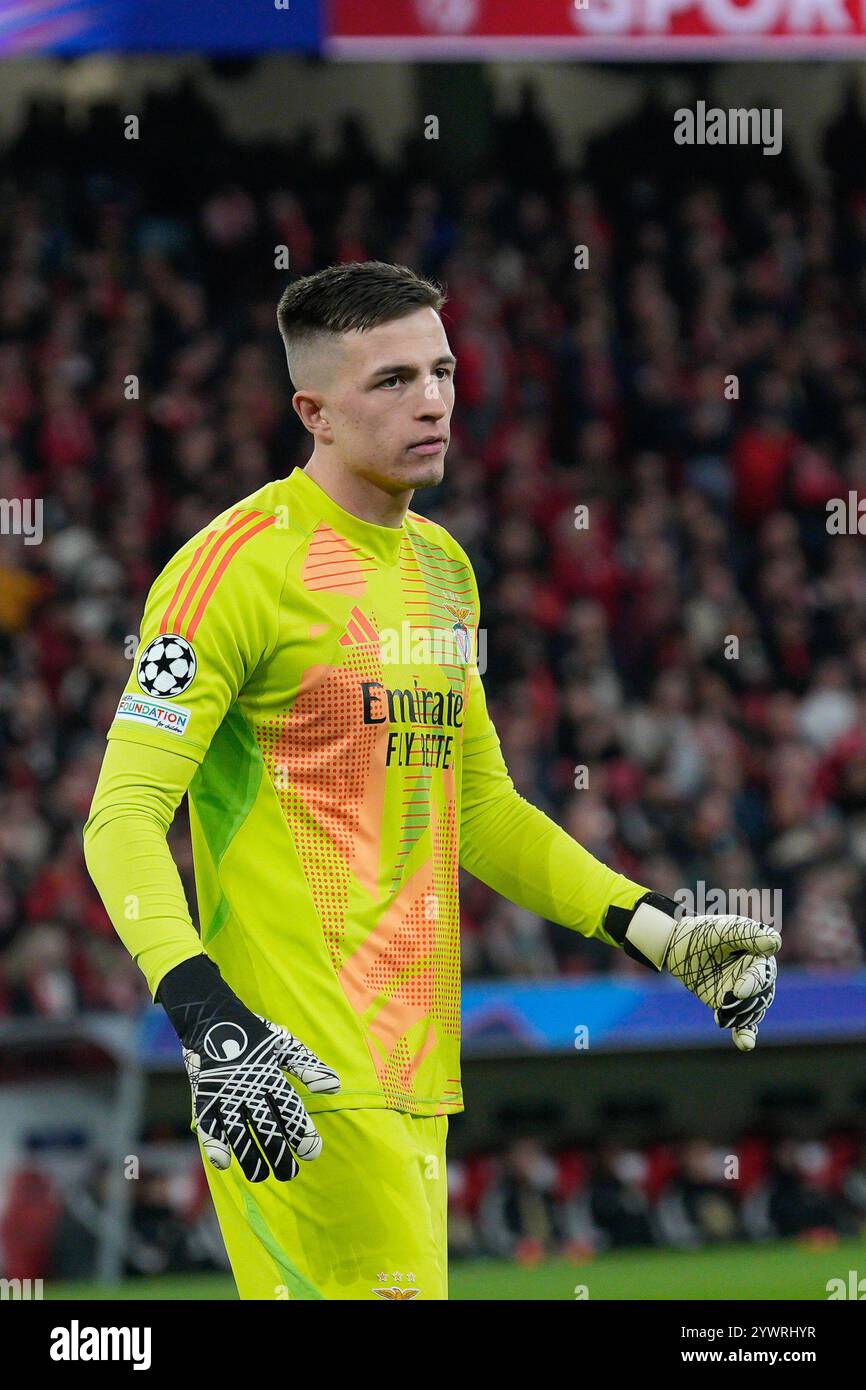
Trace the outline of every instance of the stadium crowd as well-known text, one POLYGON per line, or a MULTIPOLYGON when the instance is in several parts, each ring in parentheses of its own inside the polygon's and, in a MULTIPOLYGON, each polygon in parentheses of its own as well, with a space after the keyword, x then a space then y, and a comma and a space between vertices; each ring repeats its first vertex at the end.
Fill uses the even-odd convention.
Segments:
MULTIPOLYGON (((695 152, 672 144, 670 115, 652 103, 590 144, 581 167, 566 166, 527 89, 517 114, 494 124, 484 165, 460 180, 442 175, 431 146, 412 140, 384 165, 356 119, 345 119, 339 152, 325 160, 311 127, 287 144, 238 145, 191 86, 149 96, 138 143, 122 140, 120 111, 98 104, 74 127, 60 106, 40 98, 5 153, 0 216, 0 499, 40 503, 42 537, 0 534, 0 1014, 64 1016, 82 1009, 132 1010, 147 997, 143 980, 117 940, 83 864, 80 836, 149 584, 176 547, 230 503, 306 461, 310 445, 295 416, 274 311, 288 272, 275 269, 275 247, 287 247, 291 275, 334 262, 375 258, 404 263, 447 284, 446 326, 458 360, 458 399, 444 485, 412 504, 450 529, 470 553, 481 585, 484 677, 514 784, 605 862, 660 891, 767 888, 781 892, 785 963, 857 968, 866 948, 866 566, 861 533, 828 528, 828 501, 866 493, 866 179, 847 151, 863 147, 866 125, 852 100, 826 132, 824 182, 805 181, 786 152, 772 161, 746 151, 695 152)), ((624 956, 505 903, 468 876, 461 887, 465 974, 532 977, 637 969, 624 956)), ((180 815, 170 841, 194 906, 189 847, 180 815)))

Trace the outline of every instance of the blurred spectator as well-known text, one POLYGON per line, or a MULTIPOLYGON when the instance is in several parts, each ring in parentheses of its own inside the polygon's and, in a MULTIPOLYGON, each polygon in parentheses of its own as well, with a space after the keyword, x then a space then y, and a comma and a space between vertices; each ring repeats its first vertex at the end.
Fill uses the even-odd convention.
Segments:
POLYGON ((648 1171, 646 1154, 610 1143, 604 1145, 599 1153, 590 1188, 590 1209, 592 1220, 601 1234, 604 1246, 611 1247, 652 1245, 654 1239, 649 1200, 644 1186, 648 1171))
POLYGON ((566 1238, 566 1224, 563 1205, 556 1195, 557 1167, 535 1139, 523 1139, 514 1143, 503 1157, 500 1171, 482 1202, 479 1224, 482 1245, 485 1252, 493 1255, 530 1261, 555 1252, 566 1238))
POLYGON ((768 1215, 775 1234, 782 1237, 797 1236, 813 1230, 839 1230, 839 1212, 829 1193, 823 1188, 821 1168, 825 1159, 819 1144, 807 1145, 791 1139, 784 1139, 778 1144, 773 1152, 768 1197, 768 1215))
POLYGON ((61 1205, 55 1185, 47 1174, 35 1167, 22 1166, 10 1174, 6 1183, 6 1204, 0 1220, 0 1241, 2 1274, 4 1278, 25 1280, 43 1279, 46 1273, 61 1211, 61 1205))
POLYGON ((692 1139, 683 1146, 679 1160, 679 1170, 659 1204, 659 1220, 664 1238, 671 1244, 694 1249, 709 1243, 731 1241, 740 1238, 741 1232, 737 1211, 736 1189, 730 1179, 735 1176, 734 1170, 726 1173, 725 1164, 729 1156, 703 1139, 692 1139))

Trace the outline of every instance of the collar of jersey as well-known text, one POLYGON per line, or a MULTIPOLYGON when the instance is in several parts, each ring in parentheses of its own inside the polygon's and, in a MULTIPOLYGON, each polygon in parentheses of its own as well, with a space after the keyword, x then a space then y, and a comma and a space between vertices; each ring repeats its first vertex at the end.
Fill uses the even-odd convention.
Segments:
POLYGON ((398 529, 369 522, 345 510, 328 494, 302 468, 295 468, 290 480, 314 512, 339 534, 371 556, 386 564, 391 565, 397 563, 402 542, 407 533, 405 521, 398 529))

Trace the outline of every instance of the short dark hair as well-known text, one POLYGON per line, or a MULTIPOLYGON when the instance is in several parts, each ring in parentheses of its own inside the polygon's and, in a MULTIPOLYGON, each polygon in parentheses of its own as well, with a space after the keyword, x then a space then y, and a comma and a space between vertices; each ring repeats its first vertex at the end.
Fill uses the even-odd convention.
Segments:
POLYGON ((282 295, 277 310, 277 321, 284 344, 291 375, 293 354, 299 347, 319 334, 339 335, 354 330, 363 331, 404 316, 424 307, 432 307, 438 314, 446 300, 446 291, 434 282, 423 278, 406 266, 377 261, 367 261, 334 265, 300 279, 288 286, 282 295))

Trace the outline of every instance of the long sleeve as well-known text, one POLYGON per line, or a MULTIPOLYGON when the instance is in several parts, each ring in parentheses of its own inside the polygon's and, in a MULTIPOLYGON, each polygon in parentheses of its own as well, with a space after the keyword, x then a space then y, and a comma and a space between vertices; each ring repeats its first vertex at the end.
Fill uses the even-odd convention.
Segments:
POLYGON ((205 949, 191 919, 180 878, 165 840, 176 811, 228 710, 261 657, 276 641, 278 586, 268 583, 270 574, 255 547, 275 517, 241 507, 215 521, 209 532, 192 537, 167 564, 151 587, 142 618, 139 649, 107 737, 108 745, 84 835, 86 864, 117 932, 144 973, 153 995, 167 970, 205 949))
POLYGON ((108 745, 84 834, 85 862, 116 931, 143 972, 153 997, 163 976, 182 961, 202 953, 202 942, 193 924, 180 877, 165 839, 177 808, 199 764, 195 760, 181 754, 124 740, 112 740, 108 745))

